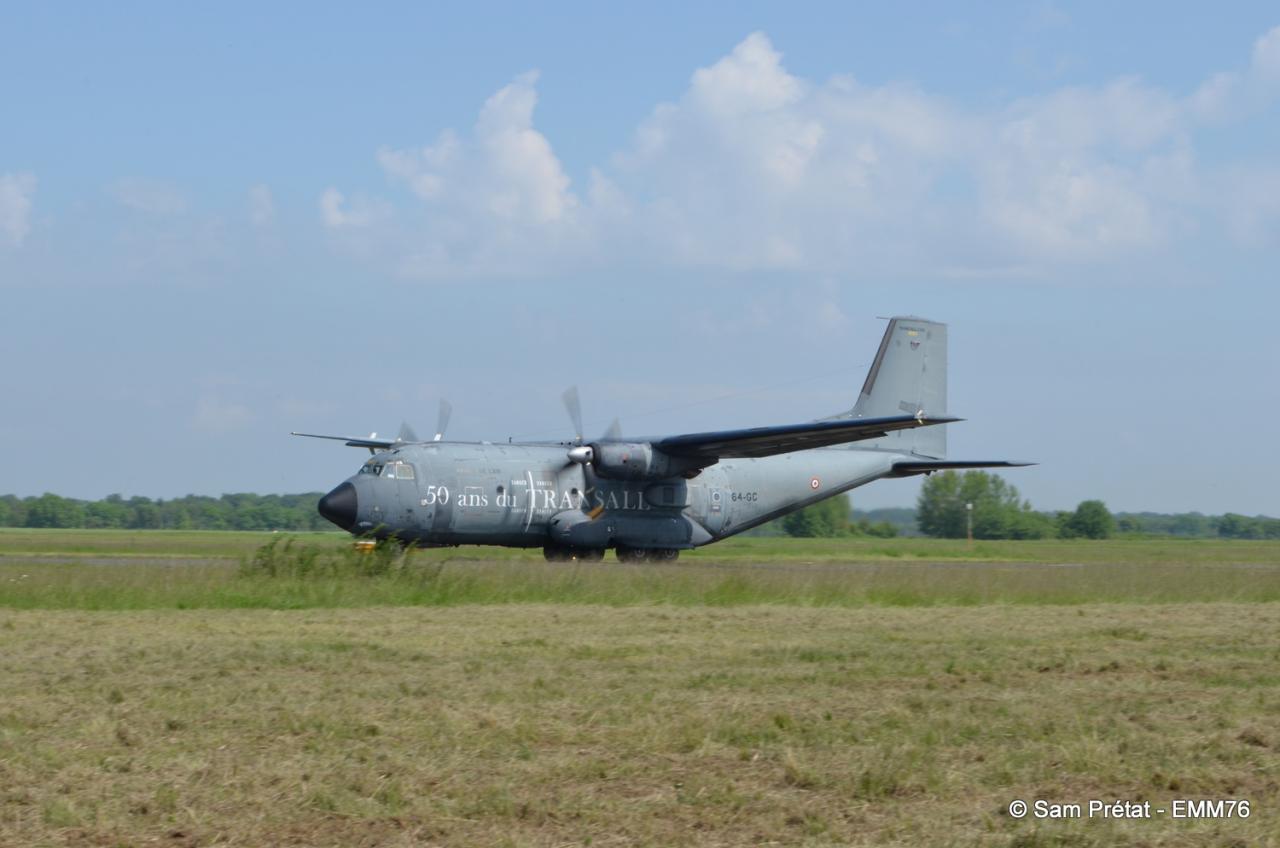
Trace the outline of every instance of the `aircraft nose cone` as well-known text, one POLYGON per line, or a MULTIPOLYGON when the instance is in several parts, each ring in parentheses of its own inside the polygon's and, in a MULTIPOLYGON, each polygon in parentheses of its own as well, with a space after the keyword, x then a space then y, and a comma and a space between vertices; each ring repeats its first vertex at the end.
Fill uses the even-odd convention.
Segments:
POLYGON ((318 503, 318 510, 321 516, 343 529, 348 531, 355 525, 357 518, 357 499, 355 487, 349 482, 344 482, 321 498, 318 503))

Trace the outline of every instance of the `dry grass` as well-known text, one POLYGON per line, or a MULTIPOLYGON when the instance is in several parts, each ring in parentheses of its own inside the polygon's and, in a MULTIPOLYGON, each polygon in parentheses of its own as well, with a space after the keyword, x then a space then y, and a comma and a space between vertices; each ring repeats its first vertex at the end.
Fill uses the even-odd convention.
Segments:
POLYGON ((997 605, 963 608, 628 607, 525 605, 284 611, 240 610, 99 612, 0 610, 0 845, 619 845, 870 844, 893 845, 1276 845, 1280 732, 1280 607, 1273 604, 1098 605, 1077 608, 997 605), (1003 813, 1011 798, 1164 800, 1185 795, 1249 798, 1255 811, 1246 821, 1015 822, 1003 813))

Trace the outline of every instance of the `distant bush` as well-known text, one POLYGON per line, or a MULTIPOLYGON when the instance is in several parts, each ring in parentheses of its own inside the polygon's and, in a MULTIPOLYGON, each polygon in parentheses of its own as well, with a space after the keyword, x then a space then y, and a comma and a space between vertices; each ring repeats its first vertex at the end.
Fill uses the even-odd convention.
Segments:
POLYGON ((898 527, 888 521, 872 521, 864 517, 853 521, 848 498, 842 495, 837 495, 787 515, 778 520, 783 531, 788 536, 803 538, 825 538, 847 536, 868 536, 882 538, 896 537, 899 532, 898 527))
POLYGON ((1073 513, 1063 513, 1058 528, 1060 538, 1079 538, 1104 539, 1111 536, 1116 527, 1116 523, 1112 515, 1103 502, 1098 500, 1087 500, 1080 503, 1073 513))
POLYGON ((1258 539, 1275 539, 1280 538, 1280 520, 1261 516, 1249 517, 1233 513, 1228 513, 1219 518, 1217 524, 1217 532, 1220 537, 1227 538, 1258 539))
POLYGON ((790 536, 806 538, 834 537, 846 534, 850 523, 850 511, 848 499, 843 496, 835 496, 784 516, 781 520, 783 530, 790 536))

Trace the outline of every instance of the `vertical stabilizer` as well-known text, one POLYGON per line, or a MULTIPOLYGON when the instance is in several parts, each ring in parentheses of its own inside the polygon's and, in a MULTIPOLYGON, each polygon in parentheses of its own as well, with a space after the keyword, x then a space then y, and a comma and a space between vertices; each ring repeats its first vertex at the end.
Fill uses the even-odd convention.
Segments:
MULTIPOLYGON (((946 414, 947 374, 947 325, 913 317, 893 317, 890 321, 851 415, 856 419, 922 413, 932 417, 946 414)), ((940 460, 946 456, 945 426, 930 426, 892 433, 879 439, 858 442, 857 446, 898 450, 940 460)))

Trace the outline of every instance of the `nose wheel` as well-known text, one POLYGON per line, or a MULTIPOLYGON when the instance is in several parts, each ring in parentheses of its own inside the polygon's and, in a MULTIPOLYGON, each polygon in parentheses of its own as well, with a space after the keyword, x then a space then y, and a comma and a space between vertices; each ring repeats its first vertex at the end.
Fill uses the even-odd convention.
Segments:
POLYGON ((554 545, 547 545, 543 550, 545 559, 549 562, 571 562, 575 561, 590 562, 597 562, 603 560, 605 552, 603 548, 583 548, 554 545))

